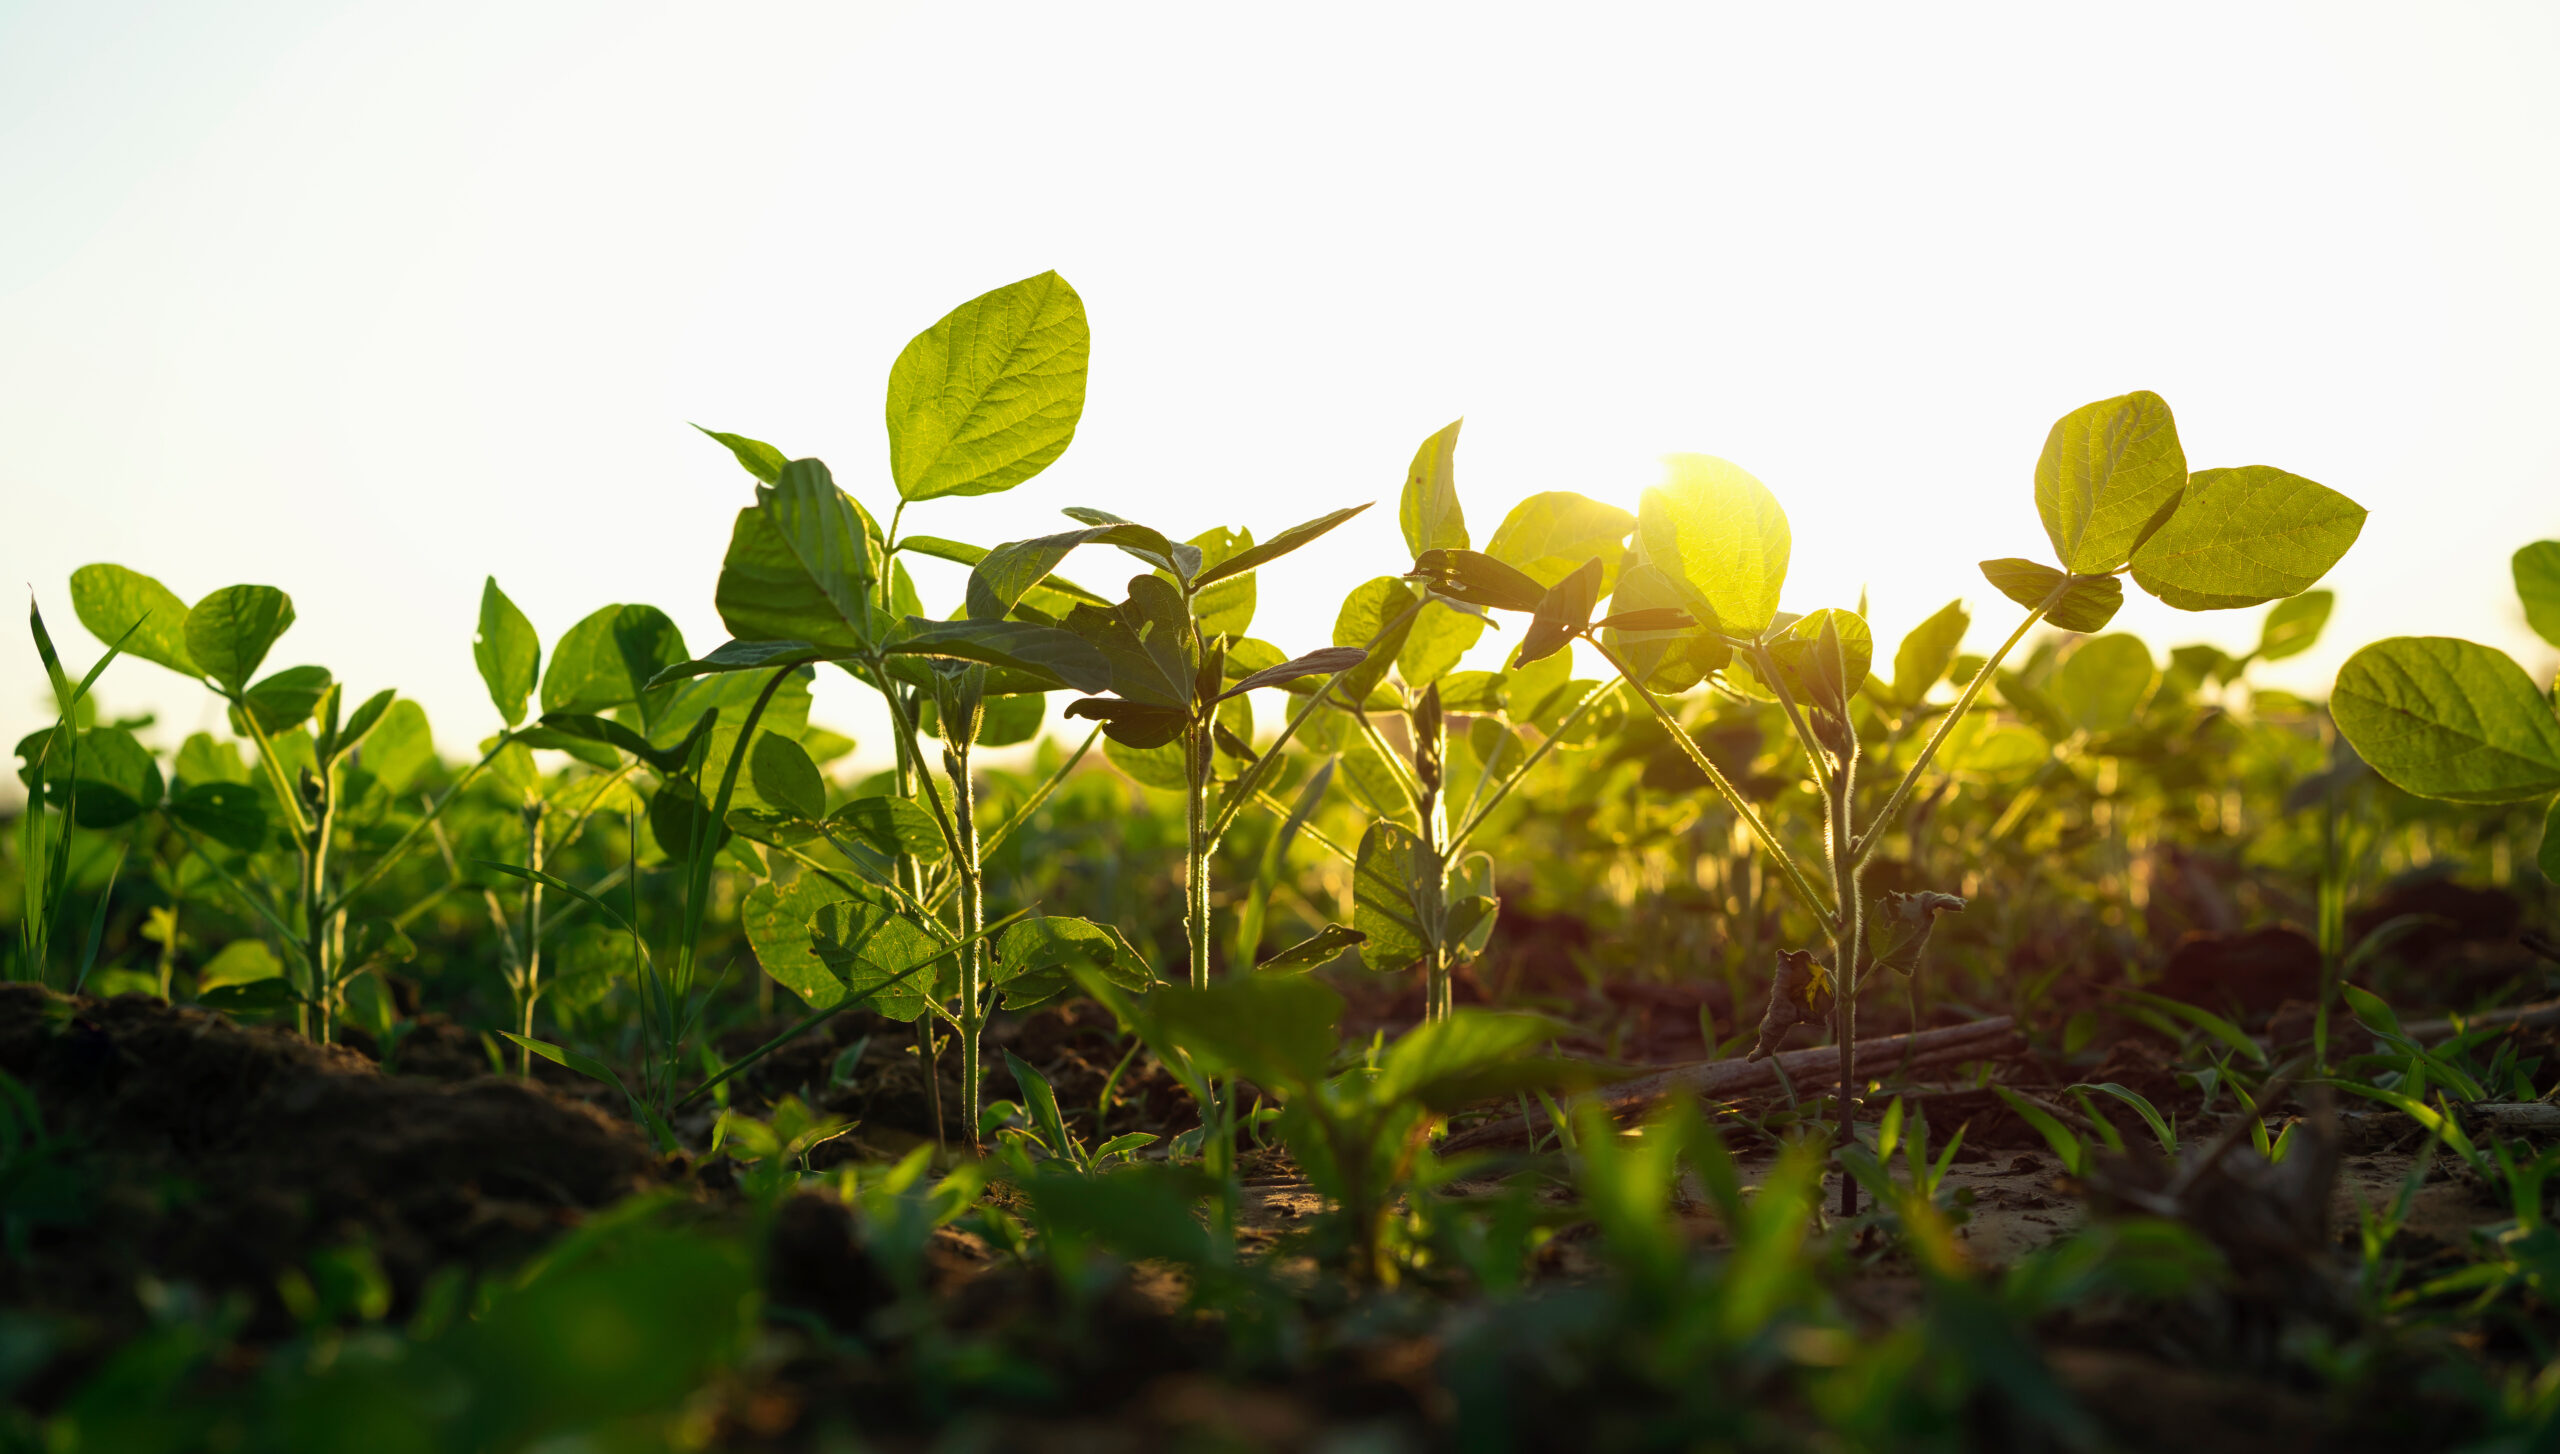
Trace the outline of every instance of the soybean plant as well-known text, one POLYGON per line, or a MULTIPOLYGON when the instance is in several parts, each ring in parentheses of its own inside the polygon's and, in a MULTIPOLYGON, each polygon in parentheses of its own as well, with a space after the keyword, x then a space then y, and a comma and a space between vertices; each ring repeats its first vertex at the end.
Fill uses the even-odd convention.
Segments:
MULTIPOLYGON (((2138 392, 2084 406, 2053 425, 2034 471, 2034 500, 2059 566, 2012 557, 1981 562, 1984 577, 2028 612, 1964 686, 1879 807, 1860 821, 1858 794, 1872 707, 1872 635, 1859 613, 1831 608, 1800 616, 1778 610, 1792 545, 1787 516, 1767 486, 1734 464, 1704 455, 1671 456, 1662 483, 1644 493, 1626 548, 1595 549, 1561 580, 1541 582, 1499 552, 1434 543, 1417 554, 1413 575, 1450 599, 1532 617, 1514 666, 1532 663, 1581 639, 1607 661, 1742 822, 1828 940, 1829 963, 1783 951, 1757 1055, 1795 1024, 1828 1018, 1839 1053, 1836 1141, 1851 1143, 1858 1087, 1856 997, 1875 962, 1862 874, 1933 760, 2008 656, 2039 621, 2078 633, 2099 631, 2122 605, 2124 576, 2178 610, 2232 609, 2292 596, 2311 588, 2355 541, 2367 512, 2343 495, 2283 470, 2257 465, 2189 472, 2168 405, 2154 393, 2138 392), (1822 804, 1822 884, 1702 749, 1666 702, 1712 676, 1727 690, 1778 703, 1804 753, 1822 804)), ((1874 906, 1877 920, 1914 946, 1953 895, 1894 895, 1874 906)), ((1841 1211, 1855 1213, 1856 1179, 1842 1177, 1841 1211)))

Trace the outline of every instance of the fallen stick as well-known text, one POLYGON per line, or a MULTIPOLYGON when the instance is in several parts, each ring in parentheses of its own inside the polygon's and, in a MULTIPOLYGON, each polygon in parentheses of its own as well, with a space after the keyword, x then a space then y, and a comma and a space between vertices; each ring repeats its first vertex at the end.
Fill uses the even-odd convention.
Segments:
POLYGON ((2477 1124, 2485 1124, 2501 1131, 2517 1132, 2560 1133, 2560 1105, 2540 1102, 2519 1103, 2478 1103, 2465 1108, 2466 1116, 2477 1124))
POLYGON ((2441 1040, 2473 1030, 2500 1027, 2546 1027, 2560 1024, 2560 999, 2527 1005, 2487 1011, 2475 1015, 2434 1019, 2412 1022, 2403 1026, 2403 1032, 2412 1038, 2423 1041, 2441 1040))
MULTIPOLYGON (((1728 1059, 1681 1066, 1575 1097, 1572 1104, 1598 1106, 1614 1116, 1685 1093, 1717 1098, 1778 1085, 1781 1065, 1791 1085, 1824 1086, 1837 1079, 1839 1052, 1835 1046, 1817 1046, 1756 1061, 1728 1059)), ((2008 1047, 2016 1038, 2013 1019, 2002 1016, 1964 1024, 1858 1042, 1858 1059, 1868 1065, 1884 1065, 1889 1059, 1898 1070, 1907 1055, 1910 1064, 1982 1057, 2008 1047)), ((1532 1125, 1527 1117, 1516 1116, 1468 1129, 1448 1139, 1439 1149, 1441 1155, 1528 1137, 1532 1125)))

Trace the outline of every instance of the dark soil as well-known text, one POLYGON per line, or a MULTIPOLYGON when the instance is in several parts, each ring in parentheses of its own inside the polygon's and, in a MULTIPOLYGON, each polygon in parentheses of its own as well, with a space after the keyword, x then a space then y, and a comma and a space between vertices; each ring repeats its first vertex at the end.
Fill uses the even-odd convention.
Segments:
POLYGON ((666 1168, 636 1128, 538 1084, 486 1075, 453 1083, 383 1073, 357 1050, 316 1045, 279 1028, 244 1027, 213 1013, 132 995, 97 1001, 11 984, 0 988, 0 1067, 34 1093, 49 1139, 61 1144, 81 1216, 31 1230, 26 1255, 0 1260, 0 1305, 72 1319, 90 1348, 108 1348, 143 1325, 145 1280, 178 1281, 247 1299, 252 1337, 290 1328, 277 1280, 326 1248, 369 1247, 391 1285, 395 1316, 413 1302, 429 1275, 442 1267, 493 1268, 521 1259, 586 1210, 606 1206, 662 1179, 666 1168))

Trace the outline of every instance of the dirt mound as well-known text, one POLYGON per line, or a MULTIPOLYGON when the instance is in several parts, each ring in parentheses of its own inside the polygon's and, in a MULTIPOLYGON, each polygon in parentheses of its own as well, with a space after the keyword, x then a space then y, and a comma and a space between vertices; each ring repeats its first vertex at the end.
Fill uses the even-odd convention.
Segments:
POLYGON ((0 1259, 0 1304, 68 1316, 100 1347, 139 1323, 141 1281, 183 1282, 252 1299, 251 1333, 283 1331, 289 1321, 276 1290, 278 1278, 324 1248, 370 1248, 391 1284, 395 1314, 413 1300, 430 1272, 451 1262, 486 1268, 523 1256, 587 1209, 604 1206, 661 1178, 661 1161, 636 1129, 540 1086, 492 1076, 450 1084, 383 1074, 364 1055, 137 995, 92 1001, 16 985, 0 986, 0 1067, 34 1093, 55 1169, 54 1212, 31 1227, 25 1255, 0 1259))

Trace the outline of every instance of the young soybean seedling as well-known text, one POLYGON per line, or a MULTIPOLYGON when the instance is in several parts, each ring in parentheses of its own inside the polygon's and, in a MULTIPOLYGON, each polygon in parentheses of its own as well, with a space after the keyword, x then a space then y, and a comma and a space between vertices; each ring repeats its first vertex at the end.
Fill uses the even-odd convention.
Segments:
MULTIPOLYGON (((1493 859, 1468 847, 1527 774, 1560 747, 1610 720, 1614 687, 1566 680, 1570 661, 1558 656, 1510 673, 1452 670, 1491 621, 1482 607, 1457 602, 1398 577, 1378 577, 1352 590, 1340 610, 1336 643, 1368 642, 1370 659, 1316 699, 1329 709, 1306 737, 1336 753, 1350 796, 1373 817, 1353 855, 1355 916, 1363 963, 1379 972, 1424 971, 1426 1021, 1449 1017, 1454 971, 1484 950, 1499 912, 1493 859), (1406 746, 1399 749, 1376 725, 1380 715, 1402 722, 1406 746), (1520 729, 1540 732, 1533 748, 1520 729)), ((1578 551, 1594 542, 1614 545, 1633 524, 1627 512, 1571 492, 1547 492, 1520 502, 1495 531, 1488 549, 1535 580, 1553 584, 1580 566, 1578 551)), ((1461 420, 1423 440, 1409 468, 1399 513, 1411 550, 1466 549, 1470 538, 1453 478, 1461 420)))
MULTIPOLYGON (((1838 1145, 1855 1139, 1857 995, 1874 963, 1862 873, 1931 762, 2011 651, 2040 620, 2077 633, 2099 631, 2121 606, 2124 574, 2169 605, 2184 610, 2231 609, 2296 595, 2314 585, 2354 542, 2366 512, 2351 499, 2266 465, 2189 472, 2167 404, 2142 391, 2083 406, 2052 426, 2035 471, 2035 503, 2060 567, 2014 558, 1982 562, 1985 578, 2029 611, 2000 647, 1980 665, 1880 806, 1859 821, 1859 774, 1878 714, 1868 701, 1873 636, 1859 614, 1832 608, 1801 617, 1778 610, 1792 544, 1786 513, 1763 483, 1729 462, 1695 454, 1670 457, 1663 482, 1645 493, 1623 554, 1594 553, 1571 575, 1548 587, 1491 554, 1440 546, 1418 554, 1413 574, 1450 598, 1533 617, 1514 664, 1526 664, 1582 639, 1616 670, 1747 828, 1829 942, 1828 964, 1801 950, 1775 981, 1766 1030, 1828 1015, 1839 1056, 1838 1145), (1663 700, 1719 673, 1757 688, 1780 704, 1811 769, 1822 804, 1823 886, 1695 742, 1663 700)), ((1951 904, 1926 896, 1885 906, 1916 931, 1951 904)), ((1856 1213, 1856 1179, 1843 1176, 1840 1209, 1856 1213)))

